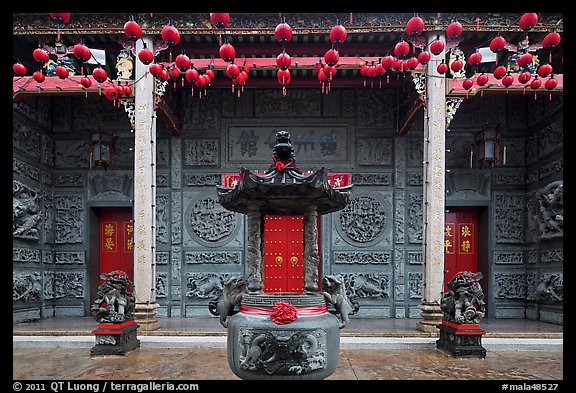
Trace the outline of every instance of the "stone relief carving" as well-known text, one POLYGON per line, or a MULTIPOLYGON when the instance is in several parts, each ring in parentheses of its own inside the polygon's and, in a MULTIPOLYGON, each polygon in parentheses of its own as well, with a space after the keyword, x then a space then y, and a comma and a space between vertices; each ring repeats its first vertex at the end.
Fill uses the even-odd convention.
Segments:
POLYGON ((525 212, 524 205, 524 199, 523 195, 517 194, 502 194, 495 194, 495 237, 497 242, 502 243, 520 243, 524 241, 525 230, 524 217, 525 212))
POLYGON ((197 252, 185 252, 185 257, 186 263, 191 264, 240 264, 241 262, 242 253, 239 251, 220 252, 214 251, 199 251, 197 252))
POLYGON ((543 302, 563 302, 563 274, 559 273, 544 273, 540 278, 532 296, 530 296, 530 300, 538 301, 543 302))
POLYGON ((359 243, 369 243, 379 240, 384 234, 385 228, 391 212, 383 206, 380 201, 373 197, 368 195, 361 195, 351 199, 349 204, 339 213, 339 221, 342 232, 350 239, 359 243))
POLYGON ((203 139, 193 140, 189 139, 185 140, 184 163, 189 166, 213 166, 218 165, 219 159, 219 154, 218 139, 203 139))
POLYGON ((219 298, 223 290, 225 282, 228 280, 229 274, 199 273, 187 273, 187 285, 188 291, 185 295, 188 297, 204 299, 209 298, 219 298))
POLYGON ((423 222, 423 210, 422 206, 423 198, 422 194, 409 194, 409 204, 408 213, 409 217, 408 226, 408 238, 410 243, 421 243, 423 238, 422 230, 423 222))
POLYGON ((34 272, 30 273, 13 273, 13 301, 24 300, 24 301, 39 300, 42 292, 42 285, 41 274, 38 272, 34 272))
POLYGON ((284 117, 296 113, 302 117, 321 116, 321 110, 320 106, 321 100, 321 94, 320 90, 305 89, 301 90, 292 90, 284 97, 278 94, 278 90, 261 90, 255 97, 255 115, 258 117, 284 117))
POLYGON ((39 181, 40 177, 40 169, 25 162, 19 160, 13 157, 13 174, 20 175, 28 178, 32 180, 39 181))
POLYGON ((422 299, 422 273, 414 272, 409 272, 408 275, 409 295, 410 299, 422 299))
POLYGON ((157 243, 164 244, 168 244, 169 242, 168 218, 169 214, 169 203, 170 203, 168 195, 161 194, 157 194, 156 199, 156 228, 157 226, 156 239, 157 243))
POLYGON ((163 272, 158 272, 156 275, 156 297, 161 298, 165 298, 167 297, 168 289, 168 280, 167 273, 163 272))
POLYGON ((525 299, 527 291, 527 281, 525 273, 497 273, 494 275, 495 291, 495 298, 500 299, 525 299))
POLYGON ((563 236, 563 180, 559 180, 551 183, 538 191, 537 190, 538 214, 537 216, 538 222, 539 237, 546 238, 559 237, 563 236))
POLYGON ((368 138, 366 139, 361 139, 357 141, 357 151, 358 163, 359 165, 370 166, 391 165, 392 161, 392 139, 384 139, 368 138))
POLYGON ((236 218, 235 213, 223 208, 214 197, 207 196, 198 200, 192 205, 188 219, 188 223, 187 227, 191 235, 205 244, 218 242, 230 236, 237 228, 236 218))
POLYGON ((347 292, 349 298, 389 298, 389 275, 384 273, 369 273, 365 274, 345 273, 340 274, 344 277, 344 281, 347 292))
POLYGON ((364 127, 379 128, 388 126, 392 127, 395 123, 396 110, 382 110, 382 108, 396 108, 397 104, 397 97, 396 90, 384 89, 363 89, 358 92, 358 127, 364 127))
POLYGON ((42 212, 39 199, 38 191, 34 190, 26 185, 18 181, 13 181, 13 237, 18 238, 38 240, 39 236, 39 226, 42 219, 42 212))
POLYGON ((56 228, 55 243, 82 243, 84 232, 84 203, 82 197, 77 195, 71 195, 69 196, 55 196, 55 224, 56 228))
POLYGON ((392 179, 392 173, 354 173, 353 177, 353 181, 354 185, 375 185, 390 186, 392 182, 391 177, 392 179))
POLYGON ((391 260, 391 251, 386 251, 378 252, 380 251, 366 252, 357 252, 352 251, 348 252, 334 252, 334 264, 363 264, 361 265, 369 264, 389 264, 391 260))
POLYGON ((184 179, 185 177, 185 186, 191 187, 196 186, 212 186, 219 185, 221 181, 221 175, 217 174, 185 174, 184 179))
POLYGON ((26 153, 35 158, 40 158, 41 154, 40 147, 40 133, 27 125, 28 121, 23 121, 19 118, 15 116, 13 123, 13 147, 26 153))
POLYGON ((85 272, 57 272, 53 271, 44 273, 44 284, 43 293, 44 299, 52 299, 70 297, 78 299, 82 299, 84 296, 84 288, 85 272))
POLYGON ((35 249, 19 248, 14 247, 13 250, 13 262, 31 262, 35 263, 40 262, 40 250, 35 249))

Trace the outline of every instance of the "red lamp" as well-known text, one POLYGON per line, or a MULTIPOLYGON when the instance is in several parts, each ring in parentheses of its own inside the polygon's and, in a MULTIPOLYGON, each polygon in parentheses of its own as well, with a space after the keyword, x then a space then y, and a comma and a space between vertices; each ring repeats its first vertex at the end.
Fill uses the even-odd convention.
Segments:
POLYGON ((461 23, 457 21, 453 21, 447 26, 446 33, 447 38, 452 40, 457 39, 461 36, 463 29, 461 23))
POLYGON ((142 36, 142 30, 138 23, 134 21, 132 17, 131 16, 131 20, 127 21, 124 26, 124 33, 127 38, 131 40, 135 41, 141 38, 142 36))
POLYGON ((180 35, 177 29, 173 25, 169 24, 169 25, 164 26, 161 31, 161 35, 164 42, 166 42, 169 46, 173 46, 178 44, 180 41, 180 35))
POLYGON ((444 46, 444 42, 439 39, 439 36, 437 36, 437 38, 433 41, 430 44, 429 48, 431 52, 435 55, 439 55, 444 49, 445 45, 444 46))
POLYGON ((274 33, 275 37, 278 42, 283 43, 290 42, 292 38, 292 29, 287 23, 283 22, 277 25, 274 33))
POLYGON ((224 29, 229 23, 230 19, 230 17, 229 13, 210 13, 210 20, 212 24, 216 27, 220 29, 224 29))
POLYGON ((26 75, 27 70, 25 66, 21 63, 18 62, 13 65, 13 71, 18 75, 22 76, 26 75))
POLYGON ((222 59, 227 62, 232 62, 235 58, 236 52, 234 47, 230 44, 226 42, 226 43, 222 44, 219 50, 219 54, 222 59))
POLYGON ((291 64, 291 57, 285 52, 283 52, 277 56, 276 61, 276 65, 281 69, 287 69, 291 64))
POLYGON ((338 44, 342 43, 346 40, 347 34, 347 32, 345 28, 341 25, 336 25, 331 29, 330 34, 330 39, 333 44, 338 44))
POLYGON ((331 49, 326 52, 324 56, 324 60, 328 65, 332 66, 338 63, 339 59, 339 55, 338 51, 334 49, 331 49))
POLYGON ((144 44, 143 48, 139 51, 138 56, 139 60, 145 65, 149 65, 154 60, 154 56, 152 52, 146 46, 146 44, 144 44))
POLYGON ((406 35, 414 37, 421 34, 424 28, 424 23, 422 19, 418 16, 414 16, 407 22, 406 27, 406 35))
POLYGON ((108 77, 106 71, 102 68, 99 65, 98 67, 94 69, 92 75, 97 82, 101 83, 107 80, 108 77))

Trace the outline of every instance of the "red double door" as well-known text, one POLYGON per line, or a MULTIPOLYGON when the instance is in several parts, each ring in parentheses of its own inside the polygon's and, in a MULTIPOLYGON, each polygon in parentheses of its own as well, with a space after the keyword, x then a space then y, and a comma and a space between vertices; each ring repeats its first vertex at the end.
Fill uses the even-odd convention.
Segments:
POLYGON ((134 229, 132 221, 133 217, 131 208, 101 208, 98 212, 100 241, 99 252, 99 274, 116 270, 120 270, 126 272, 133 283, 133 233, 134 229))
POLYGON ((264 267, 264 293, 302 293, 304 284, 303 277, 304 272, 303 267, 304 233, 303 216, 282 216, 266 215, 264 218, 264 245, 263 249, 264 267))
POLYGON ((478 212, 477 208, 471 207, 447 207, 447 211, 445 215, 444 248, 444 291, 448 291, 447 283, 453 278, 456 273, 463 271, 478 272, 478 212))

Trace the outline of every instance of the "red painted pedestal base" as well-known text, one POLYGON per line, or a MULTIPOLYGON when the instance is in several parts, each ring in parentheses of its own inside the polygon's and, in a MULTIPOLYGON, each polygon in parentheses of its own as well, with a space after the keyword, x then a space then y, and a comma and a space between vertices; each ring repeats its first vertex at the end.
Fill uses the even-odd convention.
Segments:
POLYGON ((96 338, 96 344, 91 350, 91 355, 123 355, 132 350, 140 347, 140 342, 137 338, 137 331, 138 325, 132 320, 121 323, 100 323, 97 329, 92 332, 96 338))
POLYGON ((479 357, 484 358, 486 355, 486 351, 481 342, 482 335, 487 333, 480 328, 480 324, 457 324, 443 319, 441 324, 436 326, 440 331, 440 338, 436 341, 437 349, 442 350, 451 354, 456 357, 479 357))

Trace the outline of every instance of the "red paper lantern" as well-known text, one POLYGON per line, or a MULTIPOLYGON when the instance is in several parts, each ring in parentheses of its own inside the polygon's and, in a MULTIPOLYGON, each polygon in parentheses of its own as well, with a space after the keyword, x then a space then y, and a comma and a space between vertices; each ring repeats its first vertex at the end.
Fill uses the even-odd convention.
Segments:
POLYGON ((453 61, 450 65, 451 70, 455 72, 459 72, 463 67, 463 62, 457 58, 459 57, 457 56, 456 60, 453 61))
POLYGON ((519 21, 519 25, 522 30, 527 31, 531 30, 538 22, 538 15, 535 13, 527 13, 523 14, 519 21))
POLYGON ((336 75, 337 68, 334 66, 326 65, 323 67, 323 71, 325 75, 328 79, 332 79, 332 77, 336 75))
POLYGON ((317 71, 318 76, 318 80, 321 82, 324 82, 328 80, 328 79, 325 74, 323 68, 322 68, 317 71))
POLYGON ((94 69, 92 75, 95 80, 100 83, 101 83, 107 80, 108 77, 106 71, 102 68, 99 65, 98 67, 94 69))
POLYGON ((518 75, 518 81, 523 84, 524 84, 528 83, 531 79, 532 78, 532 74, 528 71, 524 71, 518 75))
POLYGON ((206 75, 209 77, 210 83, 213 78, 214 80, 215 74, 215 73, 213 69, 211 68, 209 68, 205 70, 205 75, 206 75))
POLYGON ((189 69, 191 65, 191 61, 187 55, 182 53, 177 56, 176 55, 175 63, 176 67, 181 71, 184 72, 188 69, 189 69))
POLYGON ((68 77, 69 73, 68 69, 66 67, 58 65, 55 70, 56 76, 57 76, 61 79, 64 79, 68 77))
POLYGON ((491 40, 491 41, 489 46, 491 51, 495 53, 497 53, 504 49, 506 45, 506 41, 502 36, 498 36, 491 40))
POLYGON ((508 87, 513 84, 514 80, 513 76, 508 73, 507 75, 502 78, 502 84, 506 87, 508 87))
POLYGON ((232 45, 228 43, 223 43, 219 50, 219 54, 222 59, 227 62, 232 62, 235 58, 236 53, 235 49, 232 45))
POLYGON ((89 88, 92 84, 92 83, 91 79, 85 76, 81 78, 80 83, 84 88, 89 88))
POLYGON ((479 64, 482 60, 482 56, 480 52, 474 52, 474 53, 470 55, 468 59, 468 63, 471 65, 475 65, 479 64))
POLYGON ((462 87, 466 90, 467 90, 471 89, 473 85, 473 81, 470 79, 464 79, 462 83, 462 87))
POLYGON ((281 43, 285 43, 291 41, 292 37, 292 29, 287 23, 283 22, 276 26, 274 34, 277 41, 281 43))
POLYGON ((118 93, 117 89, 113 86, 110 86, 105 89, 105 97, 110 100, 112 101, 117 99, 118 97, 118 93))
POLYGON ((424 28, 424 24, 423 20, 419 17, 418 16, 414 16, 407 22, 406 27, 406 32, 408 36, 412 36, 413 37, 421 34, 424 28))
POLYGON ((553 72, 553 67, 549 64, 543 64, 538 68, 537 72, 539 76, 543 78, 548 76, 549 75, 553 72))
POLYGON ((328 65, 332 66, 338 63, 339 59, 339 53, 335 49, 331 49, 326 52, 324 56, 324 60, 328 65))
POLYGON ((167 81, 169 78, 169 72, 162 68, 158 76, 158 79, 162 81, 167 81))
POLYGON ((561 40, 561 36, 556 32, 551 32, 545 36, 542 42, 543 48, 547 49, 552 48, 556 46, 560 43, 561 40))
POLYGON ((228 24, 230 20, 230 16, 229 13, 210 13, 210 20, 212 24, 216 27, 220 29, 224 29, 228 24))
POLYGON ((73 47, 73 52, 76 57, 82 62, 85 62, 91 59, 91 53, 89 48, 85 45, 81 43, 78 44, 73 47))
POLYGON ((291 75, 289 69, 285 69, 287 70, 278 70, 277 72, 277 76, 278 82, 282 85, 286 85, 290 84, 291 79, 291 75))
POLYGON ((443 41, 441 41, 438 37, 436 40, 432 41, 429 47, 430 51, 435 55, 439 55, 443 51, 445 46, 443 41))
POLYGON ((453 21, 447 26, 446 33, 447 38, 453 40, 458 38, 462 35, 463 28, 460 22, 456 21, 453 21))
POLYGON ((533 60, 533 58, 531 54, 530 53, 526 53, 524 54, 518 58, 517 62, 519 67, 523 68, 530 64, 532 64, 533 60))
POLYGON ((400 41, 395 45, 394 50, 394 55, 398 58, 404 58, 410 51, 410 44, 406 41, 400 41))
POLYGON ((248 75, 243 69, 236 78, 235 81, 235 82, 239 84, 245 84, 248 77, 248 75))
POLYGON ((40 48, 36 48, 33 52, 33 56, 34 60, 38 62, 43 64, 49 61, 49 56, 45 49, 40 48))
POLYGON ((410 58, 406 60, 406 67, 411 70, 413 70, 418 66, 419 62, 417 57, 410 57, 410 58))
POLYGON ((118 97, 122 97, 124 94, 124 90, 121 84, 120 83, 116 86, 115 87, 117 91, 118 97))
POLYGON ((535 90, 541 87, 542 83, 540 79, 539 80, 537 74, 530 84, 530 88, 535 90))
POLYGON ((440 74, 445 74, 448 70, 448 65, 442 59, 442 61, 437 67, 437 72, 440 74))
POLYGON ((276 60, 276 64, 278 68, 283 69, 287 69, 291 64, 291 58, 287 53, 283 52, 277 56, 276 60))
POLYGON ((18 62, 13 65, 13 71, 18 75, 22 76, 26 75, 27 70, 25 66, 21 63, 18 62))
POLYGON ((167 25, 162 28, 161 33, 162 38, 164 42, 170 46, 172 46, 177 45, 180 41, 180 35, 177 29, 172 25, 167 25))
POLYGON ((154 60, 154 56, 152 52, 146 47, 142 47, 144 48, 139 51, 138 56, 139 60, 145 65, 149 65, 154 60))
POLYGON ((506 75, 507 71, 506 67, 504 66, 499 66, 494 70, 493 75, 494 77, 499 80, 503 78, 506 75))
POLYGON ((70 18, 70 13, 49 13, 49 14, 56 23, 62 25, 66 23, 70 18))
POLYGON ((41 83, 45 81, 45 76, 41 71, 37 71, 33 73, 33 78, 37 83, 41 83))
POLYGON ((239 75, 240 71, 240 69, 236 64, 232 63, 228 65, 225 72, 228 77, 232 79, 234 79, 239 75))
POLYGON ((375 70, 374 72, 375 76, 382 76, 386 71, 381 62, 375 66, 375 70))
POLYGON ((150 74, 157 78, 160 76, 163 70, 162 64, 154 63, 150 65, 149 70, 150 74))
POLYGON ((345 28, 341 25, 336 25, 331 29, 330 34, 330 39, 333 44, 338 44, 342 43, 346 40, 347 34, 347 32, 345 28))
POLYGON ((479 86, 483 86, 487 83, 489 79, 487 75, 483 73, 477 76, 476 82, 479 86))
POLYGON ((176 67, 169 69, 169 74, 173 79, 177 79, 180 75, 180 70, 176 67))
POLYGON ((123 88, 125 97, 126 96, 128 96, 132 95, 132 88, 131 84, 127 83, 126 83, 123 88))
POLYGON ((393 65, 395 61, 394 57, 390 55, 386 55, 388 56, 383 57, 381 63, 384 69, 386 70, 390 69, 393 65))
POLYGON ((430 52, 426 51, 421 51, 418 55, 418 57, 417 58, 420 64, 425 64, 429 62, 431 58, 431 56, 430 52))
POLYGON ((191 68, 187 70, 186 69, 185 76, 186 80, 193 83, 198 81, 200 75, 196 69, 195 68, 191 68))
POLYGON ((544 87, 549 90, 551 90, 557 87, 558 81, 552 76, 551 78, 546 81, 544 87))
POLYGON ((124 33, 127 38, 131 40, 135 41, 141 38, 142 36, 142 30, 138 23, 133 20, 130 20, 124 24, 124 33))

